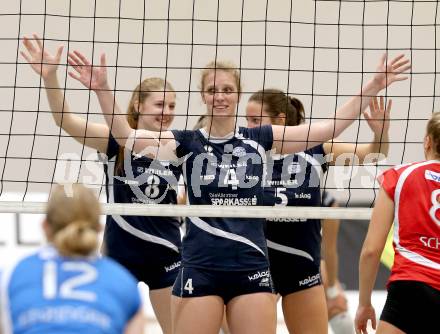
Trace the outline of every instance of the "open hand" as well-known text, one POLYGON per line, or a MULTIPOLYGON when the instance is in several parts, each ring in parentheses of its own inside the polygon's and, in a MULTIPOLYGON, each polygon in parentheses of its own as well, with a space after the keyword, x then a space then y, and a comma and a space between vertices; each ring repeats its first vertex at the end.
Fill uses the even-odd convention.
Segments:
POLYGON ((55 56, 49 53, 43 46, 42 40, 37 34, 33 34, 33 37, 31 38, 24 36, 23 39, 23 44, 26 49, 26 52, 20 50, 20 53, 31 66, 34 71, 38 74, 44 79, 48 78, 50 76, 55 74, 60 63, 61 56, 63 51, 64 46, 58 46, 55 56))
POLYGON ((384 96, 380 96, 379 103, 377 97, 372 98, 369 107, 369 111, 365 110, 363 113, 365 118, 367 121, 369 126, 374 133, 374 134, 379 135, 387 134, 389 130, 390 122, 390 113, 392 105, 392 101, 393 100, 389 99, 386 107, 385 106, 384 96))
POLYGON ((79 81, 86 87, 90 89, 95 90, 107 89, 107 73, 105 53, 101 54, 100 61, 100 65, 92 65, 84 55, 77 51, 73 52, 69 52, 68 57, 68 62, 73 68, 75 72, 69 71, 68 73, 71 77, 79 81))
POLYGON ((368 320, 370 320, 372 325, 372 327, 375 331, 376 327, 376 317, 374 308, 370 305, 371 306, 358 306, 354 323, 355 323, 355 326, 356 334, 368 334, 367 327, 368 320))
POLYGON ((387 58, 387 54, 384 54, 381 59, 377 67, 376 72, 374 79, 375 83, 379 86, 380 90, 385 88, 394 82, 399 81, 405 80, 409 77, 401 75, 412 67, 408 59, 407 60, 403 54, 398 55, 389 62, 388 62, 387 58))

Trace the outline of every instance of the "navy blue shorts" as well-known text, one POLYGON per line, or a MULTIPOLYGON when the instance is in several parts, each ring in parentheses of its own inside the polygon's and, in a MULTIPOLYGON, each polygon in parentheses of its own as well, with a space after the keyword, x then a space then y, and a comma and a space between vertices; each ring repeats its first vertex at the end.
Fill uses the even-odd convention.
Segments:
POLYGON ((180 270, 173 289, 173 295, 184 298, 208 296, 213 295, 221 297, 224 301, 225 305, 233 298, 242 295, 256 293, 274 293, 270 270, 266 268, 248 271, 225 271, 211 270, 199 268, 187 267, 183 266, 180 270))
POLYGON ((312 260, 302 256, 286 253, 269 248, 268 250, 270 266, 275 292, 282 296, 308 289, 322 284, 320 270, 320 258, 312 260))
POLYGON ((165 288, 173 286, 174 283, 178 274, 181 263, 180 259, 180 255, 175 252, 171 252, 168 259, 163 258, 159 261, 146 258, 143 262, 133 262, 113 256, 110 257, 118 262, 130 272, 138 281, 143 282, 152 290, 165 288))
POLYGON ((106 224, 104 235, 103 253, 119 263, 132 273, 138 280, 147 284, 150 290, 160 289, 173 286, 179 270, 181 258, 180 253, 163 245, 143 240, 125 231, 115 224, 106 224))
POLYGON ((380 318, 381 320, 393 325, 408 334, 425 333, 430 333, 439 332, 434 328, 438 328, 438 319, 440 312, 440 291, 424 283, 415 281, 394 281, 389 284, 387 299, 380 318))

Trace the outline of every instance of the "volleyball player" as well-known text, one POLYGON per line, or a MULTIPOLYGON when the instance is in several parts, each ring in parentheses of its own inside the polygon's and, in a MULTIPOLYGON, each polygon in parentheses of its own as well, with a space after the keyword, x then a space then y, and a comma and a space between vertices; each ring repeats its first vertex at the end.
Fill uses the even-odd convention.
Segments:
MULTIPOLYGON (((51 55, 43 46, 37 35, 31 39, 24 37, 23 43, 28 53, 22 52, 23 57, 30 63, 35 72, 43 77, 50 106, 55 122, 80 143, 105 154, 109 164, 104 165, 108 202, 113 203, 176 203, 177 199, 176 189, 177 182, 169 184, 169 180, 179 179, 180 171, 165 161, 154 161, 147 157, 138 157, 121 147, 110 133, 107 125, 88 121, 71 112, 68 104, 64 97, 57 78, 57 68, 61 58, 63 47, 59 46, 55 56, 51 55)), ((144 282, 148 285, 150 298, 157 319, 164 333, 171 334, 171 292, 180 264, 180 253, 181 239, 178 219, 173 217, 153 217, 109 215, 106 219, 106 225, 104 235, 104 250, 105 254, 122 264, 140 281, 144 282)), ((133 91, 125 118, 132 129, 145 129, 156 131, 167 129, 174 117, 176 95, 171 85, 160 78, 149 78, 142 81, 133 91)), ((81 80, 86 86, 99 84, 91 76, 90 67, 84 67, 79 70, 81 80)), ((79 60, 76 55, 71 54, 71 61, 79 60)))
POLYGON ((144 319, 140 296, 135 278, 124 268, 112 260, 97 255, 101 226, 99 221, 100 205, 92 191, 79 184, 72 184, 67 191, 63 186, 55 186, 47 206, 46 217, 43 223, 43 230, 49 244, 33 254, 22 259, 4 271, 1 278, 0 305, 4 334, 12 333, 16 334, 39 333, 52 334, 75 333, 99 334, 108 333, 143 334, 144 319))
MULTIPOLYGON (((251 129, 243 128, 236 129, 236 109, 241 93, 239 72, 232 65, 213 62, 202 72, 201 89, 203 101, 206 105, 208 116, 204 128, 197 130, 152 132, 145 130, 134 131, 120 113, 106 79, 106 63, 104 53, 96 72, 96 81, 103 83, 97 87, 92 87, 97 95, 106 120, 111 127, 112 133, 122 147, 128 144, 136 153, 147 152, 157 157, 174 155, 174 160, 182 163, 190 204, 231 205, 261 205, 266 171, 266 151, 274 149, 280 154, 290 154, 307 149, 338 135, 358 117, 359 113, 368 106, 370 98, 392 82, 405 79, 399 74, 406 69, 406 61, 400 57, 386 66, 384 56, 379 72, 362 90, 361 94, 354 97, 338 110, 335 118, 311 124, 288 127, 274 125, 251 129)), ((232 333, 274 333, 276 325, 275 299, 273 295, 262 220, 239 218, 223 218, 189 217, 187 221, 187 230, 182 246, 182 265, 173 290, 175 297, 173 319, 175 333, 218 333, 225 304, 229 327, 232 333)), ((79 70, 90 65, 85 61, 74 64, 74 69, 79 70)))
MULTIPOLYGON (((326 297, 328 318, 330 326, 335 334, 341 334, 354 333, 353 319, 348 311, 348 302, 338 277, 339 265, 339 258, 337 246, 337 241, 340 224, 340 219, 324 219, 322 222, 322 248, 321 273, 322 283, 324 287, 326 297)), ((322 194, 322 207, 338 207, 336 200, 329 191, 324 190, 322 194)), ((385 112, 385 122, 389 114, 390 110, 390 104, 385 112)), ((388 140, 388 134, 383 134, 386 135, 381 137, 383 141, 388 140)), ((380 109, 383 110, 383 104, 380 109)))
MULTIPOLYGON (((207 119, 207 114, 204 114, 200 115, 195 125, 193 126, 193 130, 198 130, 204 127, 206 119, 207 119)), ((224 312, 221 326, 220 333, 221 334, 229 334, 230 332, 229 328, 227 323, 226 312, 224 312)), ((186 204, 186 190, 185 193, 185 201, 181 204, 186 204)), ((226 306, 225 309, 226 311, 226 306)))
POLYGON ((376 320, 375 311, 371 303, 371 297, 380 261, 380 257, 385 245, 388 233, 394 221, 393 245, 395 250, 395 257, 388 284, 388 293, 386 302, 382 312, 376 333, 381 334, 426 333, 438 332, 438 318, 440 307, 440 217, 439 209, 440 179, 440 113, 433 114, 427 125, 424 146, 425 161, 396 166, 384 172, 379 178, 381 186, 373 211, 369 228, 361 253, 359 265, 359 304, 355 320, 355 327, 358 333, 367 334, 367 323, 369 319, 374 329, 376 328, 376 320))
MULTIPOLYGON (((266 232, 270 266, 276 292, 281 295, 285 322, 290 333, 301 334, 311 333, 316 334, 328 332, 328 320, 325 291, 322 285, 320 270, 321 252, 321 222, 317 219, 272 219, 268 218, 266 232)), ((380 109, 375 98, 371 103, 370 113, 364 113, 370 127, 375 135, 371 144, 351 144, 332 141, 324 143, 296 155, 275 155, 270 162, 272 169, 272 177, 267 179, 267 185, 264 189, 265 193, 265 204, 273 206, 321 206, 320 175, 327 170, 327 162, 335 164, 340 156, 356 155, 362 163, 370 153, 387 154, 388 148, 389 109, 386 113, 382 97, 380 109)), ((247 103, 246 114, 249 127, 259 127, 269 124, 277 124, 289 127, 304 123, 304 109, 301 101, 275 89, 266 89, 253 94, 247 103)), ((401 61, 400 56, 393 60, 391 64, 401 61)), ((350 323, 351 333, 354 325, 350 323)), ((401 66, 407 66, 404 61, 401 66)))

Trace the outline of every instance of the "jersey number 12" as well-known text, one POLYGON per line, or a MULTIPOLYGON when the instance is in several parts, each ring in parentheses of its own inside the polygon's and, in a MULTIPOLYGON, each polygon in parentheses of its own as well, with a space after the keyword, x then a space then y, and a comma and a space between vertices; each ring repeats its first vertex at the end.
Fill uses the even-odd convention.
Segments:
POLYGON ((95 282, 98 275, 96 268, 85 262, 63 262, 61 265, 60 271, 67 274, 72 273, 77 273, 59 283, 58 270, 58 266, 56 262, 52 261, 48 261, 44 263, 43 280, 43 296, 47 299, 53 299, 58 298, 79 300, 88 302, 92 302, 96 300, 96 294, 97 293, 80 288, 83 286, 95 282))

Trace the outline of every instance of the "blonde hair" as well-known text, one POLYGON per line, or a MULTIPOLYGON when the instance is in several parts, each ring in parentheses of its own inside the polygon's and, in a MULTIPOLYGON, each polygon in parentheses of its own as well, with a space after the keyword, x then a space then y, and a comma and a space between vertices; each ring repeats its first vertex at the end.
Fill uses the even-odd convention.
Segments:
POLYGON ((240 71, 237 68, 232 62, 224 61, 212 61, 207 64, 201 73, 200 89, 202 93, 205 91, 205 80, 208 75, 213 71, 218 71, 220 70, 231 74, 234 78, 237 89, 238 96, 240 97, 242 91, 240 71))
POLYGON ((101 228, 99 220, 99 216, 101 211, 99 202, 94 193, 89 189, 79 184, 73 184, 64 186, 59 185, 54 188, 47 205, 46 218, 47 223, 50 228, 50 240, 61 255, 69 257, 82 256, 87 256, 93 253, 98 247, 98 234, 101 228))
POLYGON ((200 129, 204 127, 206 123, 208 115, 206 114, 202 114, 204 115, 200 115, 199 118, 193 128, 193 130, 196 130, 200 129))
POLYGON ((427 124, 426 133, 431 139, 433 143, 433 149, 434 153, 438 156, 440 156, 440 112, 436 112, 432 114, 431 118, 428 122, 427 124))
MULTIPOLYGON (((150 96, 152 92, 159 92, 163 90, 167 92, 175 92, 174 88, 169 82, 162 79, 162 78, 153 77, 145 79, 139 84, 134 89, 128 106, 126 115, 129 126, 133 129, 138 129, 139 114, 139 106, 150 96)), ((124 146, 119 148, 118 156, 116 162, 116 174, 121 175, 123 167, 124 155, 124 146)))

